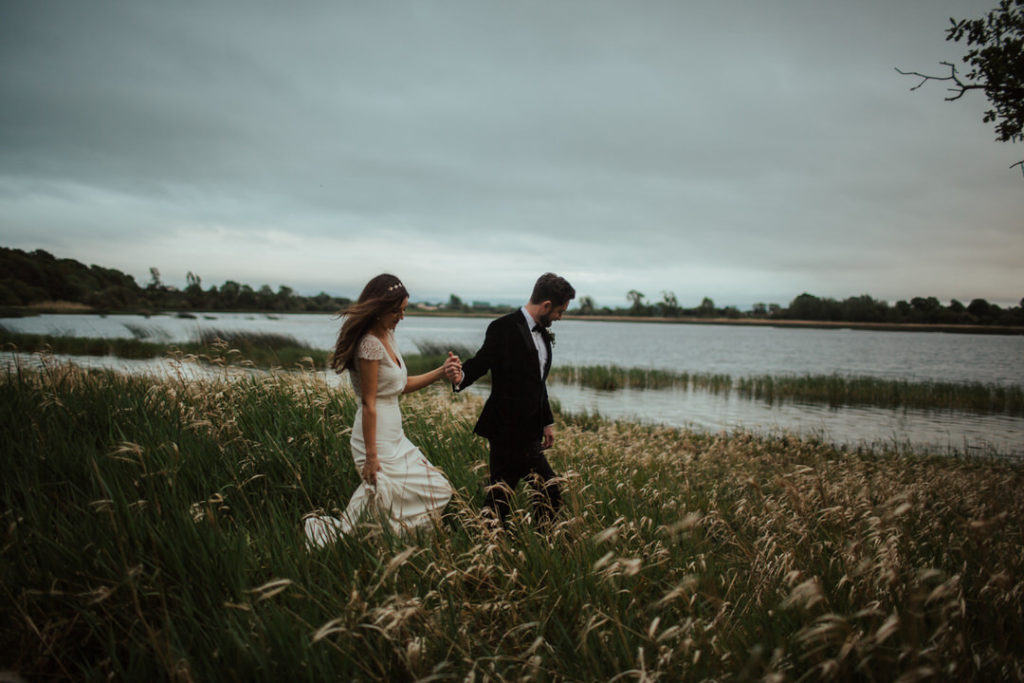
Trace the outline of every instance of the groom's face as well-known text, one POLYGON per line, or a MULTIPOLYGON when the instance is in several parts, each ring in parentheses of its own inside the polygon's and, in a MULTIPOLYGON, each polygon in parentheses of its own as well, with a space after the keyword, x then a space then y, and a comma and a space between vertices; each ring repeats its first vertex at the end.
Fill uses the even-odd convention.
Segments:
POLYGON ((551 323, 560 319, 568 307, 569 302, 557 305, 550 301, 545 301, 542 305, 537 322, 544 327, 550 327, 551 323))

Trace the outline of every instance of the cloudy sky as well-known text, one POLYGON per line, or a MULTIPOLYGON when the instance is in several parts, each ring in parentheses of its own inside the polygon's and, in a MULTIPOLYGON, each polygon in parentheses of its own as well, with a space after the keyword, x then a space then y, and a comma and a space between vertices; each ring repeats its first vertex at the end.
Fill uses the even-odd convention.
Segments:
POLYGON ((415 299, 522 300, 540 272, 555 270, 600 303, 622 307, 631 288, 656 301, 669 289, 688 307, 709 295, 719 306, 790 301, 803 291, 839 298, 866 293, 889 301, 921 295, 1016 304, 1024 294, 1024 176, 1009 165, 1024 157, 1024 146, 996 142, 981 94, 946 104, 943 83, 908 91, 916 82, 893 68, 942 73, 941 60, 958 60, 965 47, 944 41, 949 17, 981 17, 996 0, 721 0, 446 0, 291 2, 0 1, 0 244, 123 269, 145 285, 154 266, 168 283, 183 285, 188 270, 201 275, 204 287, 229 280, 354 296, 369 277, 385 270, 404 278, 415 299))

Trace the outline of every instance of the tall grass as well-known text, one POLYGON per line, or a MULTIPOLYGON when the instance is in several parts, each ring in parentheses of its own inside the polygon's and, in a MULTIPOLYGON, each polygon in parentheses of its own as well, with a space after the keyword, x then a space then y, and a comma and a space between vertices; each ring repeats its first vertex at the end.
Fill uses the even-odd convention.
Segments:
POLYGON ((295 349, 310 350, 311 348, 307 343, 299 341, 295 336, 280 333, 236 330, 226 330, 215 328, 205 328, 199 330, 196 336, 196 342, 206 345, 222 342, 227 344, 231 348, 236 348, 243 352, 265 349, 279 350, 284 349, 295 349))
POLYGON ((685 388, 689 387, 716 392, 729 392, 734 380, 726 374, 680 372, 647 368, 626 368, 615 365, 606 366, 553 366, 548 377, 552 381, 576 384, 602 390, 617 390, 623 388, 644 389, 685 388))
POLYGON ((350 458, 348 432, 356 406, 350 393, 329 388, 310 372, 191 382, 88 372, 51 362, 38 371, 11 369, 0 380, 0 436, 4 444, 0 568, 0 666, 35 679, 220 680, 580 680, 1021 679, 1024 675, 1024 471, 1015 463, 850 452, 786 437, 716 435, 561 415, 551 460, 564 476, 565 508, 559 522, 544 532, 534 531, 523 493, 518 516, 507 531, 492 530, 477 514, 487 448, 469 433, 479 400, 442 390, 403 398, 406 433, 451 479, 458 493, 437 530, 400 536, 373 522, 323 552, 304 549, 300 520, 307 512, 343 508, 358 479, 350 458))
POLYGON ((138 325, 133 323, 123 323, 123 325, 132 335, 134 339, 141 340, 153 340, 166 343, 170 339, 170 334, 165 330, 151 326, 138 325))
MULTIPOLYGON (((200 330, 192 342, 173 344, 161 339, 162 332, 152 327, 125 324, 133 339, 74 337, 68 334, 37 335, 13 332, 0 325, 0 349, 34 353, 39 351, 65 355, 110 356, 128 359, 144 359, 188 356, 203 362, 219 365, 244 365, 249 367, 290 369, 312 367, 325 370, 330 356, 330 351, 313 348, 289 334, 213 329, 200 330)), ((470 347, 433 342, 417 342, 419 353, 404 357, 410 375, 425 373, 443 364, 449 349, 464 359, 472 356, 474 352, 470 347)))
POLYGON ((158 357, 163 355, 172 348, 166 344, 147 341, 140 335, 133 333, 133 339, 84 338, 61 334, 42 335, 12 332, 0 327, 0 346, 5 350, 32 352, 45 351, 60 354, 98 356, 113 356, 129 359, 141 359, 158 357))
POLYGON ((463 360, 470 358, 475 354, 475 350, 463 344, 454 344, 429 340, 419 340, 415 342, 418 352, 404 357, 409 374, 413 375, 425 373, 438 367, 443 364, 449 351, 453 352, 463 360))
POLYGON ((415 344, 420 355, 429 356, 446 357, 449 351, 454 353, 464 360, 472 357, 475 353, 475 349, 463 344, 443 342, 434 340, 417 340, 415 344))
POLYGON ((312 348, 289 335, 269 333, 215 330, 202 330, 192 342, 172 344, 166 342, 148 341, 157 335, 152 329, 138 326, 131 326, 132 339, 73 337, 69 335, 37 335, 11 332, 0 327, 0 348, 30 352, 42 351, 59 354, 95 356, 110 356, 129 359, 144 359, 186 355, 213 364, 240 364, 264 368, 278 367, 287 368, 312 365, 324 369, 328 356, 327 351, 312 348))

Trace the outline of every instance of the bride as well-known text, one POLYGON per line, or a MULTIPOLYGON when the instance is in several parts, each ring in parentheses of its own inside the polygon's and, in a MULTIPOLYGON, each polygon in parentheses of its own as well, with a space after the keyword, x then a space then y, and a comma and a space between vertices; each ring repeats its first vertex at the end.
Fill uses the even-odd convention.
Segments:
POLYGON ((394 529, 399 530, 431 523, 433 514, 442 510, 451 498, 452 487, 442 472, 428 462, 419 449, 404 436, 398 395, 419 390, 444 377, 448 366, 461 367, 459 358, 450 352, 445 364, 427 373, 410 377, 395 342, 394 329, 403 318, 409 294, 398 278, 389 274, 380 274, 367 283, 355 304, 346 309, 330 365, 338 374, 348 369, 354 390, 360 401, 352 429, 351 444, 352 455, 362 480, 341 517, 311 516, 305 519, 305 534, 309 547, 323 547, 340 535, 350 532, 363 514, 373 506, 385 515, 394 529))

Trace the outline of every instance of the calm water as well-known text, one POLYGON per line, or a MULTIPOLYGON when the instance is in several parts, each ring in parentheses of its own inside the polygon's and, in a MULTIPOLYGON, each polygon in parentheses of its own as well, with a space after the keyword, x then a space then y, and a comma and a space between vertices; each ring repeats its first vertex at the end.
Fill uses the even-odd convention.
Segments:
MULTIPOLYGON (((922 381, 981 382, 1013 386, 1024 386, 1024 336, 862 331, 582 321, 564 321, 554 324, 556 334, 555 363, 578 365, 614 365, 729 374, 735 378, 751 375, 820 374, 861 375, 922 381)), ((832 409, 815 404, 788 403, 777 406, 733 396, 686 390, 604 391, 554 384, 549 391, 567 409, 717 431, 743 428, 770 432, 791 431, 849 445, 898 444, 934 452, 993 452, 1024 456, 1024 418, 979 416, 956 412, 857 408, 832 409)), ((6 329, 29 333, 130 338, 140 333, 155 341, 180 342, 193 340, 200 329, 244 330, 288 334, 315 347, 331 348, 339 322, 330 316, 311 314, 285 315, 219 314, 194 320, 171 317, 51 315, 0 321, 6 329)), ((402 353, 415 353, 417 341, 443 342, 476 348, 482 342, 488 319, 409 316, 398 326, 397 335, 402 353)), ((95 359, 87 363, 121 366, 126 369, 156 367, 154 363, 126 364, 95 359)))

